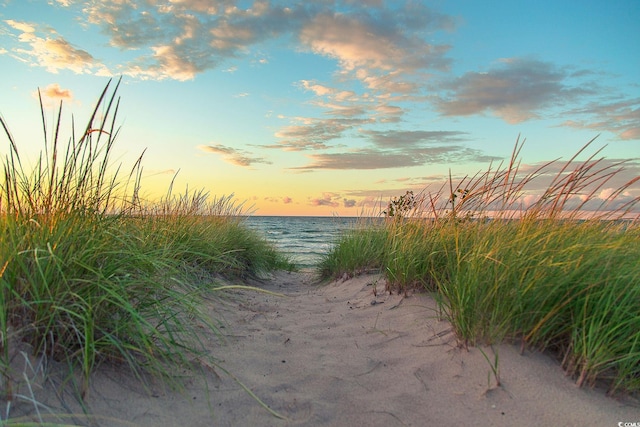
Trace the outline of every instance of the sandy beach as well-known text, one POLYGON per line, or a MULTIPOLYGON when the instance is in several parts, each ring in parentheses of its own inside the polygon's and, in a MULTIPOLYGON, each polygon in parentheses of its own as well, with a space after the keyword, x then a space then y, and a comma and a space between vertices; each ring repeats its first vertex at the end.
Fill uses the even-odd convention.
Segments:
MULTIPOLYGON (((321 285, 315 282, 311 274, 278 272, 266 279, 249 283, 283 296, 247 291, 233 291, 222 302, 216 298, 206 305, 213 318, 220 320, 223 337, 211 336, 208 345, 220 364, 207 369, 181 370, 175 375, 186 377, 186 390, 179 393, 154 384, 147 391, 127 373, 108 366, 101 366, 93 378, 87 402, 92 417, 74 415, 56 419, 46 413, 79 413, 77 405, 70 397, 62 399, 46 387, 33 392, 48 410, 40 409, 43 419, 75 425, 130 426, 444 426, 464 425, 495 426, 535 425, 542 426, 617 426, 619 422, 640 422, 640 407, 634 398, 607 397, 602 390, 576 387, 552 357, 527 350, 521 355, 518 346, 504 345, 493 348, 460 348, 447 322, 439 318, 435 302, 428 294, 416 293, 408 296, 390 295, 384 291, 384 280, 378 275, 366 275, 321 285), (494 362, 494 349, 498 356, 500 386, 496 386, 496 377, 489 361, 494 362), (270 410, 258 403, 239 383, 250 389, 270 410)), ((33 404, 15 401, 12 414, 33 412, 33 404)))

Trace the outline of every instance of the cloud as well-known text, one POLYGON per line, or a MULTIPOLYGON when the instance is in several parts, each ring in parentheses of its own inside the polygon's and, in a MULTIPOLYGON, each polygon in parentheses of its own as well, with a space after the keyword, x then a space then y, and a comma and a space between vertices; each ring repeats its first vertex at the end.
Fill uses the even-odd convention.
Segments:
MULTIPOLYGON (((252 47, 282 37, 287 37, 286 41, 297 41, 306 49, 320 55, 336 59, 343 71, 369 70, 366 77, 386 79, 389 85, 385 90, 409 91, 412 87, 406 80, 407 76, 422 68, 445 69, 451 61, 444 56, 450 47, 428 43, 425 36, 436 31, 448 31, 454 28, 454 19, 438 13, 419 3, 411 2, 399 5, 386 5, 382 2, 350 2, 338 12, 334 2, 289 2, 282 4, 264 1, 254 1, 243 7, 238 1, 172 0, 168 2, 148 2, 109 0, 82 4, 67 0, 55 0, 62 6, 71 7, 74 3, 85 27, 97 25, 112 47, 135 53, 135 58, 110 67, 126 74, 144 79, 165 79, 188 80, 229 60, 249 54, 252 47)), ((259 58, 259 63, 268 63, 267 58, 259 58)))
POLYGON ((290 197, 287 196, 283 197, 265 197, 262 199, 271 203, 276 203, 289 204, 293 203, 293 199, 290 197))
POLYGON ((574 118, 581 117, 582 119, 575 120, 573 119, 564 121, 560 126, 610 132, 617 135, 620 140, 640 140, 640 98, 629 99, 614 101, 593 102, 579 108, 572 109, 562 114, 574 118))
POLYGON ((164 44, 164 40, 171 40, 179 44, 184 35, 192 34, 197 27, 198 22, 187 14, 173 13, 175 8, 163 6, 154 7, 149 4, 143 4, 131 1, 101 1, 99 2, 92 2, 83 7, 83 12, 86 16, 86 22, 98 26, 109 39, 110 46, 125 50, 136 50, 164 44))
MULTIPOLYGON (((331 28, 342 33, 351 31, 359 36, 352 46, 355 52, 362 52, 358 61, 378 66, 388 69, 402 61, 402 52, 412 49, 412 58, 417 57, 415 46, 424 44, 418 36, 403 33, 406 27, 384 18, 390 14, 382 5, 351 4, 349 10, 334 16, 331 5, 313 2, 296 4, 289 6, 257 1, 244 9, 230 1, 174 0, 167 2, 100 1, 84 4, 76 9, 83 14, 83 26, 95 25, 108 37, 110 45, 118 49, 137 53, 129 62, 115 64, 110 68, 120 73, 142 79, 161 79, 189 80, 206 71, 217 67, 227 60, 246 55, 253 46, 284 35, 307 38, 326 18, 332 22, 331 28), (381 40, 385 50, 377 53, 371 37, 367 37, 366 31, 372 31, 381 40), (384 59, 391 51, 397 57, 392 60, 384 59)), ((70 69, 77 73, 93 73, 110 76, 110 71, 87 51, 73 45, 53 31, 41 36, 37 27, 31 23, 8 20, 6 24, 20 33, 18 41, 30 44, 30 49, 14 50, 24 60, 28 58, 54 73, 62 69, 70 69)), ((394 12, 394 17, 415 28, 428 26, 444 18, 428 13, 429 19, 417 20, 406 6, 394 12)), ((324 33, 321 52, 335 52, 346 59, 349 53, 339 47, 345 42, 326 40, 328 33, 324 33)), ((352 107, 349 112, 343 107, 334 105, 337 114, 359 114, 360 110, 352 107)), ((60 6, 71 7, 74 2, 67 0, 56 0, 60 6)), ((343 91, 337 98, 344 97, 349 91, 343 91)), ((267 63, 263 57, 259 63, 267 63)))
POLYGON ((324 169, 339 170, 357 170, 380 169, 421 166, 427 164, 432 164, 461 162, 486 162, 494 159, 478 151, 460 146, 436 146, 432 147, 422 147, 397 150, 383 150, 375 148, 365 148, 347 152, 312 154, 307 155, 312 161, 309 165, 289 168, 300 171, 324 169))
POLYGON ((271 164, 271 162, 261 157, 254 157, 247 151, 225 146, 221 144, 217 144, 215 145, 201 145, 196 148, 202 151, 208 153, 220 154, 225 162, 238 166, 248 167, 256 163, 271 164))
POLYGON ((346 208, 350 208, 356 206, 356 200, 354 199, 348 199, 344 198, 343 201, 343 206, 346 208))
POLYGON ((275 145, 265 146, 268 148, 279 148, 288 151, 299 151, 311 149, 318 150, 329 148, 328 142, 337 139, 346 131, 358 125, 366 122, 366 120, 360 119, 320 119, 312 118, 298 117, 294 119, 294 124, 282 128, 274 134, 280 141, 275 145))
MULTIPOLYGON (((83 9, 89 23, 100 27, 102 32, 109 37, 111 45, 120 49, 141 52, 134 60, 120 66, 124 73, 144 79, 165 79, 188 80, 207 70, 215 68, 227 60, 246 55, 252 46, 295 31, 308 16, 307 8, 314 8, 304 4, 288 7, 257 1, 247 8, 242 8, 229 1, 173 0, 169 2, 139 2, 109 1, 93 2, 83 9)), ((267 59, 263 58, 258 62, 266 64, 267 59)))
POLYGON ((539 117, 542 110, 549 107, 567 104, 589 94, 594 94, 597 89, 586 89, 582 86, 571 86, 568 81, 569 75, 568 71, 555 67, 550 63, 532 59, 514 58, 503 60, 499 66, 486 72, 469 72, 442 85, 441 89, 449 92, 445 95, 439 96, 436 102, 437 109, 445 116, 465 116, 490 112, 510 123, 518 123, 539 117))
POLYGON ((364 100, 352 90, 344 90, 320 84, 315 81, 301 80, 298 84, 299 87, 316 95, 316 99, 309 103, 325 110, 323 114, 346 119, 362 116, 365 116, 368 112, 370 101, 364 100))
POLYGON ((469 133, 458 131, 426 131, 422 130, 416 131, 400 131, 396 130, 380 131, 373 131, 365 130, 361 132, 369 138, 374 145, 381 148, 392 148, 418 146, 425 144, 435 144, 449 142, 456 142, 465 141, 465 136, 469 133))
MULTIPOLYGON (((409 96, 404 99, 393 96, 384 95, 373 97, 368 93, 359 94, 355 91, 319 83, 315 81, 303 80, 297 85, 304 90, 312 92, 316 97, 309 104, 320 108, 324 116, 331 116, 340 119, 346 119, 359 120, 353 125, 359 125, 369 123, 396 123, 402 120, 405 110, 399 106, 390 104, 391 99, 404 100, 409 100, 409 96)), ((410 95, 412 99, 418 99, 414 95, 410 95)), ((342 83, 346 85, 351 83, 342 83)))
POLYGON ((362 105, 347 105, 343 103, 330 103, 318 102, 314 104, 322 108, 326 109, 325 114, 338 117, 348 118, 353 117, 364 116, 367 112, 367 108, 362 105))
POLYGON ((332 193, 323 193, 322 198, 314 198, 309 201, 309 205, 314 206, 320 206, 339 207, 340 203, 334 199, 339 197, 339 195, 332 193))
POLYGON ((373 73, 365 69, 360 69, 354 74, 367 88, 383 96, 389 96, 393 94, 413 98, 416 94, 420 92, 423 84, 422 82, 408 80, 409 76, 404 72, 397 70, 390 71, 381 75, 373 73))
POLYGON ((633 127, 635 128, 630 128, 623 131, 619 134, 620 138, 624 140, 639 140, 640 138, 640 127, 633 127))
POLYGON ((305 166, 291 168, 295 170, 336 169, 345 169, 349 170, 364 169, 379 169, 416 166, 423 164, 421 160, 407 153, 402 153, 386 152, 373 149, 364 149, 353 152, 320 154, 312 154, 307 156, 312 160, 311 164, 305 166))
POLYGON ((454 25, 452 18, 435 13, 424 5, 411 3, 387 7, 380 4, 359 7, 353 1, 352 8, 347 12, 321 11, 303 23, 299 35, 300 42, 314 53, 337 60, 340 69, 333 82, 327 83, 314 80, 300 80, 297 87, 313 94, 315 99, 308 103, 321 109, 321 114, 332 118, 308 118, 303 122, 283 128, 275 135, 281 140, 277 145, 285 150, 320 149, 330 148, 329 143, 346 135, 351 130, 359 130, 368 125, 401 122, 406 110, 396 102, 423 100, 427 70, 447 71, 450 62, 445 56, 450 46, 429 44, 425 35, 437 31, 453 29, 454 25))
POLYGON ((333 88, 332 88, 316 83, 318 82, 307 80, 301 80, 299 83, 302 88, 309 90, 313 92, 319 96, 323 96, 333 94, 337 91, 333 88))
MULTIPOLYGON (((313 80, 300 80, 299 87, 315 95, 311 103, 321 111, 321 117, 293 118, 291 123, 274 133, 279 142, 269 147, 292 151, 328 149, 334 141, 367 124, 401 122, 406 111, 397 101, 419 99, 425 87, 425 70, 446 70, 450 62, 446 56, 449 46, 430 43, 427 36, 437 31, 451 31, 454 27, 454 19, 438 13, 419 3, 389 4, 382 2, 350 2, 338 12, 334 2, 294 2, 282 4, 257 0, 244 7, 234 1, 174 0, 167 2, 142 2, 111 0, 81 4, 66 0, 57 0, 66 7, 77 6, 77 11, 82 14, 85 27, 97 26, 113 48, 126 52, 126 62, 113 64, 110 70, 132 77, 145 80, 191 80, 210 69, 221 68, 231 72, 238 66, 225 63, 236 58, 252 55, 263 63, 267 60, 251 48, 278 38, 283 38, 285 43, 292 42, 313 53, 337 60, 339 69, 334 82, 324 83, 313 80)), ((31 53, 21 55, 40 57, 39 64, 54 72, 64 68, 82 72, 110 75, 111 71, 88 52, 73 45, 59 36, 48 38, 37 35, 38 29, 30 23, 10 21, 14 29, 21 32, 21 41, 33 45, 31 53), (46 49, 40 46, 47 43, 51 45, 46 49)))
POLYGON ((39 99, 41 97, 43 105, 48 108, 57 107, 59 106, 60 102, 65 101, 70 102, 74 100, 73 94, 70 90, 61 88, 58 83, 53 83, 42 89, 40 89, 38 94, 38 91, 33 91, 32 95, 35 99, 39 99))
POLYGON ((435 106, 444 116, 464 116, 491 113, 512 124, 548 116, 553 112, 553 117, 571 117, 562 122, 559 126, 610 132, 616 134, 620 140, 640 140, 640 98, 625 99, 614 89, 604 87, 594 80, 584 80, 600 76, 589 70, 574 70, 558 67, 548 62, 533 59, 519 58, 502 59, 499 65, 485 72, 468 72, 437 87, 442 93, 435 97, 435 106), (568 105, 577 105, 579 106, 566 110, 568 105), (584 103, 588 96, 592 101, 584 103))
POLYGON ((346 151, 327 153, 308 154, 307 157, 311 159, 311 163, 304 166, 289 168, 296 171, 310 171, 319 169, 352 170, 382 169, 419 166, 427 164, 466 162, 488 162, 497 159, 486 155, 479 151, 462 146, 457 143, 465 140, 467 133, 459 131, 407 131, 393 130, 383 131, 361 130, 360 134, 370 142, 371 146, 346 151))
POLYGON ((86 51, 74 46, 55 32, 49 31, 44 35, 35 24, 11 20, 4 21, 12 28, 20 33, 17 38, 20 43, 28 45, 27 49, 17 47, 12 50, 13 55, 25 62, 34 63, 45 68, 52 73, 57 73, 61 70, 70 70, 78 74, 99 72, 103 74, 107 74, 106 68, 90 54, 86 51))
MULTIPOLYGON (((330 143, 343 137, 350 131, 358 130, 363 134, 367 133, 364 127, 378 123, 393 123, 400 122, 402 116, 405 112, 403 108, 389 104, 386 100, 375 99, 358 95, 355 91, 341 89, 318 83, 314 80, 301 80, 297 85, 304 90, 312 92, 317 98, 309 104, 322 108, 324 116, 331 116, 331 118, 297 117, 292 119, 293 123, 280 129, 274 136, 280 140, 277 144, 268 146, 270 148, 280 148, 288 151, 321 150, 331 148, 330 143)), ((442 139, 452 140, 453 134, 446 135, 442 132, 438 135, 442 139)), ((379 139, 383 138, 382 133, 370 132, 379 139)), ((389 139, 394 138, 393 131, 388 131, 389 139)))
POLYGON ((42 96, 48 98, 53 99, 68 100, 72 100, 73 96, 72 92, 68 89, 62 89, 57 82, 50 84, 42 90, 40 92, 42 96))
POLYGON ((34 37, 36 31, 36 27, 30 23, 12 20, 5 20, 4 22, 8 24, 11 27, 23 33, 18 37, 24 41, 29 40, 34 37))
POLYGON ((337 13, 333 11, 324 11, 312 17, 302 28, 299 34, 300 42, 314 53, 337 60, 340 70, 337 74, 342 83, 360 82, 362 87, 370 92, 359 96, 351 89, 343 90, 315 82, 302 81, 304 89, 313 91, 317 97, 328 97, 333 102, 317 103, 327 109, 327 113, 343 117, 368 114, 371 119, 383 123, 398 122, 404 112, 400 107, 389 105, 390 100, 415 100, 421 98, 427 80, 427 70, 447 71, 450 61, 445 55, 450 47, 446 45, 435 45, 428 42, 425 35, 437 31, 454 29, 453 20, 447 16, 438 14, 420 3, 407 3, 388 7, 379 5, 352 9, 351 13, 337 13), (337 94, 349 94, 349 98, 340 99, 337 94))
POLYGON ((448 50, 448 46, 438 46, 427 43, 418 35, 421 30, 434 30, 452 27, 452 21, 445 16, 436 14, 425 6, 417 4, 408 4, 397 10, 382 8, 361 8, 350 15, 342 13, 325 12, 317 15, 304 25, 299 35, 300 41, 316 53, 337 59, 344 70, 351 71, 361 68, 367 68, 387 71, 398 70, 413 70, 421 68, 446 68, 449 61, 442 56, 448 50))

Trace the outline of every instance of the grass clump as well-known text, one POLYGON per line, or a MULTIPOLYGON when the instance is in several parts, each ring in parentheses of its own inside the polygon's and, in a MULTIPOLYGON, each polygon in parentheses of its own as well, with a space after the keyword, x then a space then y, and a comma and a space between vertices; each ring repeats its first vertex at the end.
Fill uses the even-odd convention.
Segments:
POLYGON ((9 145, 3 160, 3 179, 0 183, 0 387, 7 406, 0 419, 10 416, 11 401, 20 398, 21 376, 12 370, 12 360, 26 348, 41 360, 59 362, 69 367, 66 382, 72 384, 79 397, 85 398, 89 390, 91 374, 103 362, 126 364, 141 381, 150 375, 176 387, 180 385, 172 373, 176 364, 185 365, 195 360, 214 359, 205 352, 202 336, 216 330, 216 325, 201 309, 201 296, 218 288, 216 277, 240 278, 279 268, 290 268, 290 263, 270 245, 241 222, 244 208, 228 196, 209 201, 206 191, 173 196, 171 190, 158 202, 146 202, 140 198, 141 157, 126 175, 110 165, 110 154, 118 133, 115 125, 119 102, 116 96, 118 86, 109 94, 109 83, 99 98, 86 127, 78 137, 73 126, 69 141, 63 148, 60 143, 62 104, 51 137, 48 136, 43 106, 44 150, 31 169, 24 164, 15 141, 4 119, 0 117, 9 145))
POLYGON ((381 268, 383 264, 383 259, 388 230, 379 223, 362 220, 353 229, 349 230, 337 239, 331 250, 321 260, 318 266, 319 273, 323 277, 341 277, 345 275, 350 276, 366 271, 381 268))
MULTIPOLYGON (((622 164, 610 164, 594 155, 579 163, 574 157, 563 166, 552 162, 525 173, 521 171, 518 155, 522 145, 517 143, 510 163, 455 183, 450 179, 438 192, 413 196, 413 192, 391 201, 384 224, 385 240, 377 242, 376 262, 381 264, 390 292, 405 292, 416 287, 433 291, 441 309, 452 325, 461 345, 490 344, 505 341, 520 341, 522 345, 556 353, 568 374, 574 375, 579 386, 605 380, 610 391, 640 392, 640 251, 637 206, 639 198, 629 191, 639 181, 639 177, 610 188, 622 170, 622 164), (536 187, 544 189, 537 198, 529 190, 536 187)), ((345 251, 357 252, 359 243, 348 235, 327 259, 345 251)), ((325 269, 324 276, 342 274, 342 270, 325 269)))

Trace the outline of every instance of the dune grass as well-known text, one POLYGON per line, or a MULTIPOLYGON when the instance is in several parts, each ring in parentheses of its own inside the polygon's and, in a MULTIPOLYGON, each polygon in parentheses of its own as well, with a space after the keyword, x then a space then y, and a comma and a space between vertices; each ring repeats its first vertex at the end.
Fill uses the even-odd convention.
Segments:
POLYGON ((387 234, 388 230, 380 226, 379 222, 364 219, 358 221, 355 228, 346 232, 334 242, 331 253, 321 259, 318 265, 318 270, 321 277, 343 277, 345 273, 349 277, 370 270, 380 269, 383 264, 384 249, 388 238, 387 234))
POLYGON ((243 224, 244 206, 228 196, 210 200, 206 191, 173 195, 171 187, 164 198, 154 203, 140 199, 141 156, 127 174, 110 164, 110 155, 118 133, 116 122, 119 101, 116 97, 118 85, 109 93, 110 81, 100 96, 86 126, 78 136, 73 128, 67 144, 61 144, 61 104, 54 129, 47 129, 43 107, 44 150, 33 166, 25 163, 5 120, 0 118, 8 143, 0 186, 0 385, 6 407, 0 414, 0 421, 9 418, 12 400, 29 397, 20 392, 26 386, 19 373, 13 371, 11 362, 25 346, 40 359, 68 366, 68 382, 83 400, 89 391, 92 372, 102 363, 125 364, 141 382, 150 376, 179 387, 179 381, 173 374, 176 365, 187 365, 195 360, 215 360, 205 350, 202 337, 217 331, 215 319, 210 319, 201 309, 201 297, 219 289, 218 276, 233 279, 257 275, 264 271, 292 268, 291 264, 269 244, 243 224))
POLYGON ((346 267, 356 271, 363 266, 379 265, 387 280, 389 291, 402 293, 417 288, 433 291, 441 310, 452 325, 461 345, 513 342, 558 355, 565 370, 581 385, 604 380, 611 393, 640 391, 640 231, 636 207, 639 200, 628 193, 640 177, 624 182, 614 190, 607 188, 621 172, 621 164, 611 165, 594 155, 580 162, 573 158, 565 164, 548 163, 528 173, 521 172, 518 154, 522 145, 517 142, 511 162, 456 183, 451 179, 435 194, 425 194, 392 200, 387 218, 376 227, 357 229, 346 235, 321 263, 324 277, 341 277, 346 267), (525 205, 522 200, 531 186, 544 184, 542 196, 525 205), (374 246, 376 251, 360 250, 374 246))

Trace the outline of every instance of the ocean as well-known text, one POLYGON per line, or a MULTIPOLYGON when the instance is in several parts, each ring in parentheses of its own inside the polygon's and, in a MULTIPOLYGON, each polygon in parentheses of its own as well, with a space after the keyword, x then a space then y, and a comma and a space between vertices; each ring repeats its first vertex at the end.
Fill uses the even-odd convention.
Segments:
POLYGON ((284 253, 300 268, 313 268, 331 248, 342 233, 354 227, 360 219, 353 217, 314 217, 292 216, 249 216, 245 218, 247 226, 257 231, 284 253))

